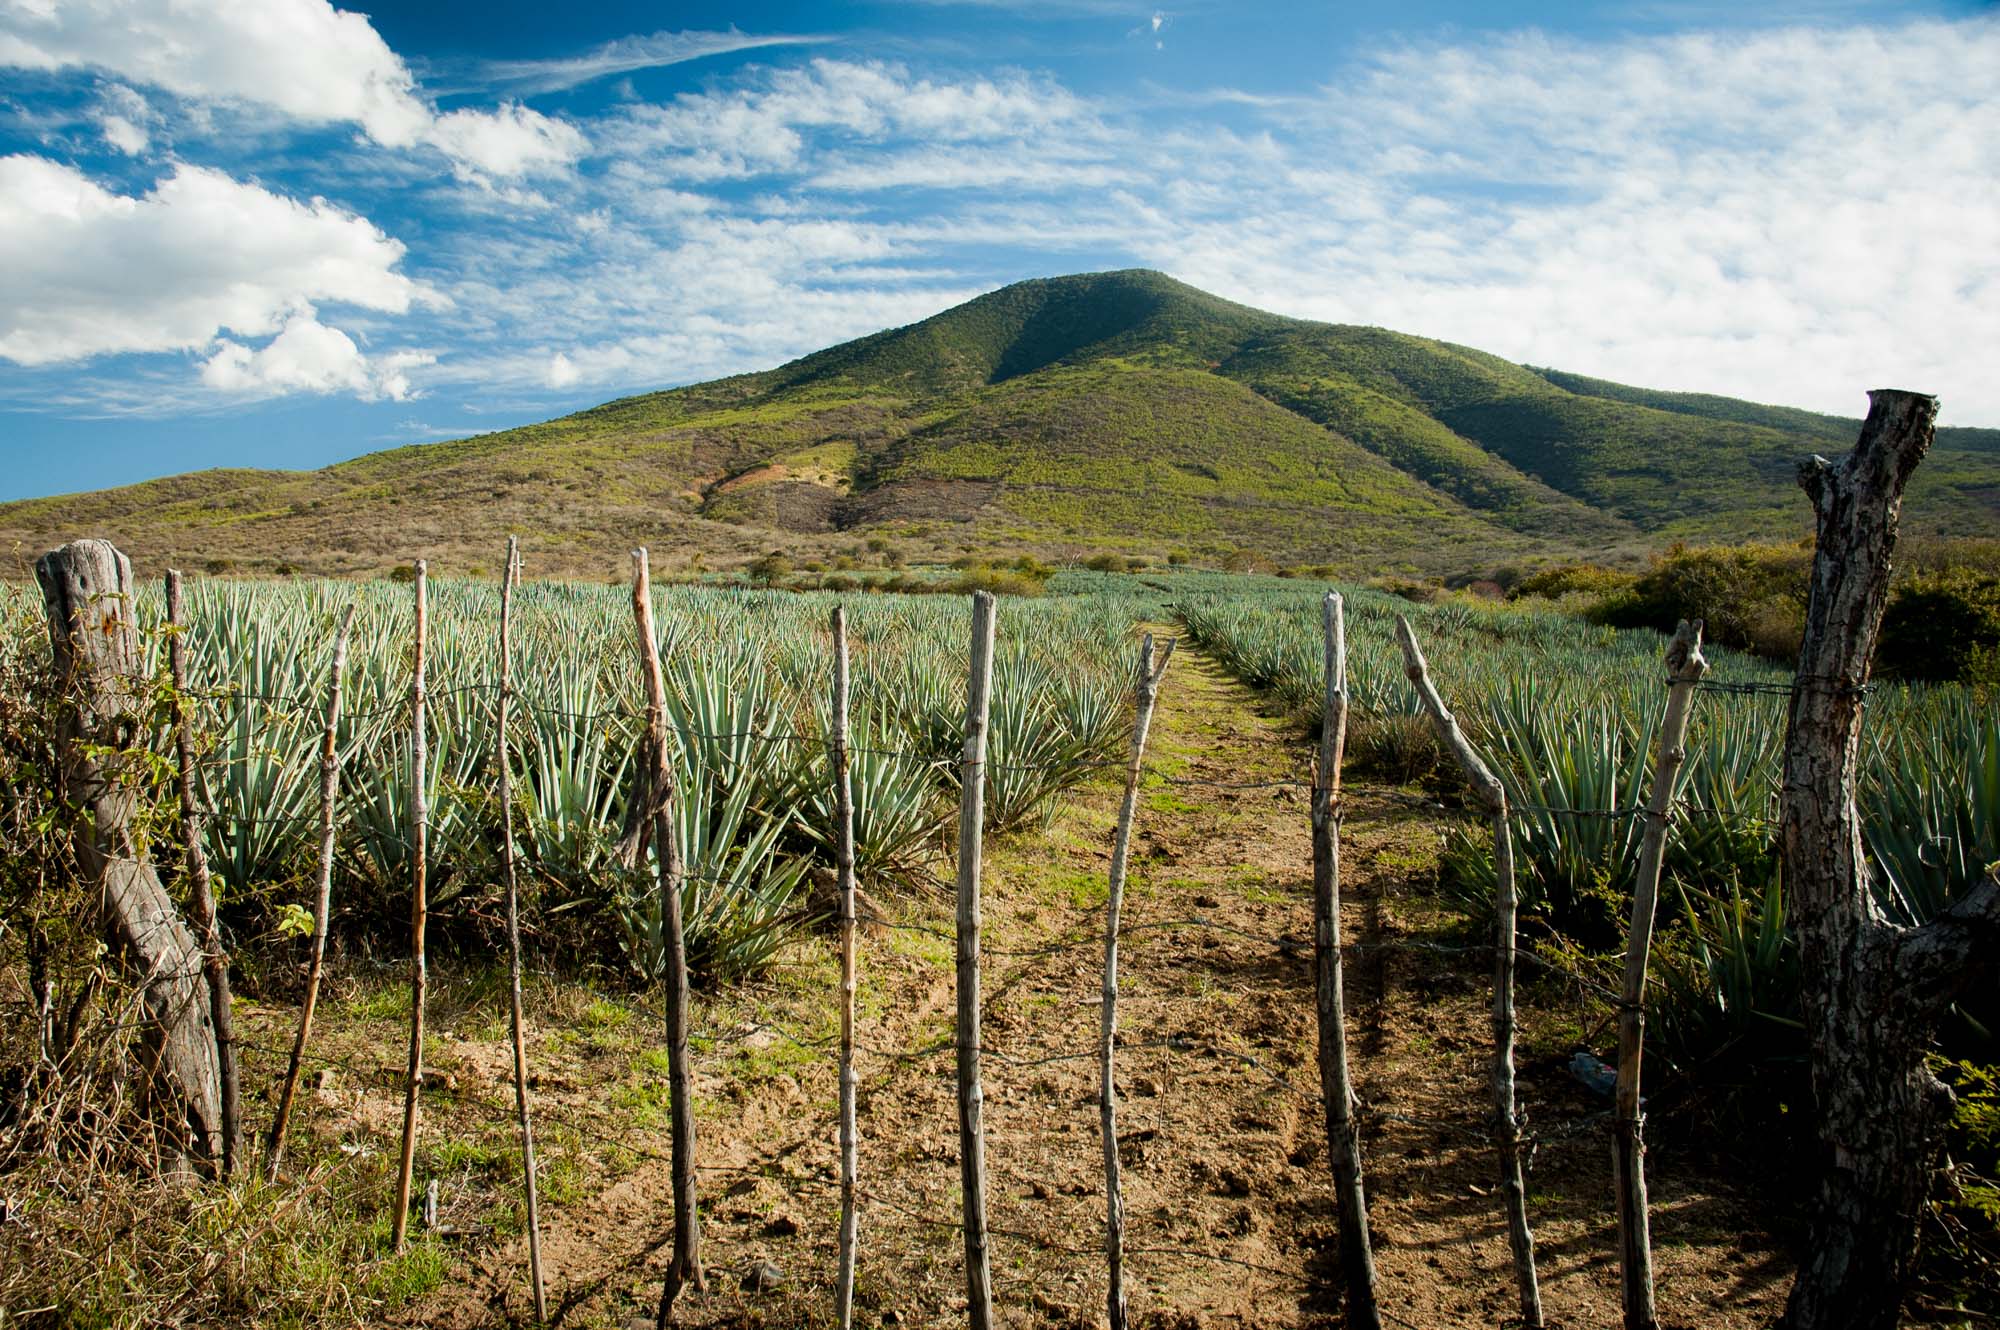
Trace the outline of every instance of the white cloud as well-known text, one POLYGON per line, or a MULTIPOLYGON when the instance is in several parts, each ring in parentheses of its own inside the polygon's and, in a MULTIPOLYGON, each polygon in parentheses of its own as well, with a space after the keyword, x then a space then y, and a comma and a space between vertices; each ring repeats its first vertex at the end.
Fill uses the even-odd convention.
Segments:
POLYGON ((93 116, 106 142, 117 151, 128 156, 138 156, 146 151, 151 141, 149 126, 158 118, 144 98, 133 90, 122 85, 112 84, 102 89, 93 116))
POLYGON ((434 354, 402 350, 378 357, 367 357, 346 333, 320 323, 309 306, 290 315, 278 335, 261 348, 253 349, 224 338, 201 368, 201 379, 207 386, 235 396, 264 397, 302 391, 319 394, 347 391, 365 400, 387 399, 404 402, 414 395, 407 371, 436 362, 434 354))
POLYGON ((109 192, 72 167, 32 155, 0 156, 0 357, 31 366, 79 360, 108 353, 184 350, 207 347, 224 329, 245 337, 268 335, 310 302, 331 301, 395 314, 446 303, 433 289, 396 271, 405 249, 366 220, 319 200, 304 204, 204 168, 181 165, 141 197, 109 192))
POLYGON ((582 378, 582 374, 568 356, 560 351, 551 356, 543 379, 549 388, 558 390, 565 389, 577 383, 582 378))
POLYGON ((473 178, 496 177, 505 179, 560 171, 583 155, 589 145, 583 135, 570 125, 515 103, 491 113, 461 110, 444 113, 431 126, 426 137, 473 178))
POLYGON ((583 138, 573 128, 516 105, 493 112, 462 110, 440 116, 422 95, 407 65, 382 39, 364 15, 334 9, 326 0, 179 0, 167 6, 142 0, 14 0, 0 7, 0 65, 51 71, 73 67, 98 68, 198 103, 246 103, 269 107, 301 123, 357 123, 375 143, 400 150, 428 144, 446 153, 461 170, 482 175, 507 175, 566 166, 583 151, 583 138))
POLYGON ((692 180, 739 178, 801 169, 811 135, 827 134, 845 142, 882 143, 902 142, 955 143, 1008 138, 1025 139, 1059 129, 1088 136, 1096 116, 1081 99, 1049 80, 1018 73, 956 82, 917 77, 898 64, 819 59, 804 68, 757 71, 755 86, 680 96, 666 104, 645 104, 624 109, 607 127, 603 137, 608 149, 692 180))
POLYGON ((488 62, 481 71, 487 79, 533 94, 569 89, 603 77, 686 62, 712 55, 762 48, 824 42, 829 38, 806 35, 747 35, 733 28, 724 32, 690 31, 627 36, 604 44, 581 56, 550 59, 488 62))

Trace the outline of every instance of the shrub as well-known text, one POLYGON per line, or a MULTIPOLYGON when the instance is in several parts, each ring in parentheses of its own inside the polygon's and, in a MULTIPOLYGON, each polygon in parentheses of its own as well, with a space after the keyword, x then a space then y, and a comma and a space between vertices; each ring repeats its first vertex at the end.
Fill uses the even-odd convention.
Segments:
POLYGON ((1763 544, 1692 546, 1678 543, 1654 558, 1650 569, 1625 590, 1612 592, 1587 614, 1592 621, 1616 627, 1648 627, 1670 632, 1680 619, 1704 620, 1707 640, 1778 659, 1796 656, 1803 628, 1805 596, 1812 554, 1809 542, 1790 545, 1763 544))
POLYGON ((752 562, 748 567, 747 572, 752 582, 761 586, 770 586, 781 581, 792 572, 792 565, 789 559, 779 551, 772 551, 752 562))
POLYGON ((945 589, 957 594, 969 594, 983 589, 997 595, 1041 596, 1053 571, 1031 559, 1017 560, 1012 566, 974 562, 962 568, 960 576, 946 587, 925 586, 926 590, 945 589), (1019 565, 1024 562, 1031 566, 1024 568, 1019 565))
POLYGON ((1961 567, 1918 574, 1893 593, 1883 621, 1876 661, 1880 674, 1899 678, 1962 682, 1991 691, 2000 677, 2000 576, 1961 567))
POLYGON ((1510 599, 1533 597, 1556 599, 1574 593, 1586 593, 1594 596, 1605 597, 1629 587, 1637 580, 1636 575, 1593 564, 1567 564, 1541 570, 1513 580, 1507 594, 1510 599))

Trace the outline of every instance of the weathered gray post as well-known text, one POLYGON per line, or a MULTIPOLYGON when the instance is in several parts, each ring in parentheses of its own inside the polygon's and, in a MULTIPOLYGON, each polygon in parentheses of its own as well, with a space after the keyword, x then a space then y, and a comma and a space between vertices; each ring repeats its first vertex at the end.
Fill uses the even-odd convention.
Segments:
POLYGON ((993 657, 995 597, 982 590, 974 595, 961 785, 957 881, 956 952, 957 1024, 956 1039, 963 1221, 969 1322, 973 1330, 991 1330, 992 1296, 988 1245, 981 1067, 980 948, 984 789, 993 657))
POLYGON ((695 1180, 695 1140, 688 1041, 689 992, 681 897, 685 872, 674 822, 677 793, 668 746, 665 690, 652 608, 648 551, 643 547, 633 550, 633 605, 642 676, 647 696, 648 755, 651 822, 666 939, 664 990, 669 1071, 672 1187, 675 1207, 674 1254, 666 1274, 656 1320, 662 1329, 670 1323, 672 1307, 683 1287, 704 1290, 695 1180))
POLYGON ((79 540, 41 556, 35 567, 45 600, 55 670, 67 696, 58 736, 64 794, 86 817, 75 847, 85 879, 97 884, 102 922, 122 961, 143 986, 144 1042, 149 1098, 172 1114, 166 1124, 182 1148, 213 1160, 219 1158, 222 1132, 220 1075, 210 1011, 202 990, 202 951, 133 834, 139 775, 129 755, 141 745, 139 726, 143 693, 130 564, 107 540, 79 540))
POLYGON ((1467 740, 1430 679, 1423 654, 1406 619, 1398 615, 1397 629, 1408 676, 1443 743, 1457 758, 1476 797, 1486 806, 1492 819, 1496 876, 1495 975, 1492 1015, 1494 1046, 1491 1075, 1496 1143, 1523 1325, 1533 1328, 1543 1324, 1533 1236, 1526 1210, 1522 1129, 1517 1106, 1514 1058, 1517 1026, 1515 996, 1518 900, 1509 809, 1504 786, 1467 740))
POLYGON ((427 797, 426 675, 428 634, 426 561, 415 562, 414 593, 415 620, 411 707, 411 800, 410 823, 412 862, 411 953, 410 958, 411 1018, 402 1133, 391 1245, 399 1252, 405 1247, 419 1113, 427 983, 426 941, 427 921, 426 855, 428 820, 427 797))
POLYGON ((1139 657, 1134 732, 1109 873, 1101 999, 1099 1098, 1107 1209, 1106 1250, 1109 1279, 1107 1301, 1110 1330, 1127 1330, 1127 1303, 1123 1274, 1124 1229, 1116 1112, 1115 1054, 1117 1021, 1119 927, 1144 752, 1161 681, 1176 645, 1169 639, 1155 668, 1153 636, 1145 634, 1139 657))
POLYGON ((1665 652, 1669 692, 1660 730, 1633 901, 1618 1021, 1619 1049, 1615 1088, 1614 1179, 1617 1194, 1623 1292, 1625 1330, 1652 1330, 1657 1325, 1644 1166, 1643 1127, 1640 1093, 1645 988, 1665 845, 1677 780, 1682 766, 1695 689, 1708 667, 1701 651, 1702 623, 1682 621, 1665 652))
POLYGON ((836 1297, 837 1322, 841 1330, 851 1330, 858 1241, 857 1185, 858 1173, 857 1074, 854 1061, 855 1008, 857 984, 856 885, 853 800, 849 750, 849 658, 844 607, 833 608, 831 626, 834 651, 834 675, 832 701, 831 754, 835 801, 836 858, 841 976, 841 1015, 839 1085, 839 1145, 841 1157, 841 1206, 836 1297))
POLYGON ((1359 1132, 1354 1113, 1357 1102, 1347 1059, 1341 947, 1339 854, 1340 790, 1348 706, 1343 601, 1337 592, 1323 596, 1323 725, 1311 796, 1315 934, 1315 974, 1319 1059, 1326 1126, 1340 1228, 1340 1257, 1346 1289, 1345 1314, 1347 1326, 1378 1330, 1381 1324, 1365 1194, 1359 1132))
POLYGON ((506 900, 506 922, 509 950, 511 1044, 524 1174, 524 1195, 533 1297, 537 1324, 546 1324, 547 1318, 540 1246, 537 1173, 527 1080, 522 989, 522 955, 519 920, 519 900, 513 820, 511 762, 508 734, 512 696, 511 655, 512 596, 519 580, 520 560, 517 538, 509 536, 501 599, 496 736, 498 795, 502 813, 501 859, 506 900))

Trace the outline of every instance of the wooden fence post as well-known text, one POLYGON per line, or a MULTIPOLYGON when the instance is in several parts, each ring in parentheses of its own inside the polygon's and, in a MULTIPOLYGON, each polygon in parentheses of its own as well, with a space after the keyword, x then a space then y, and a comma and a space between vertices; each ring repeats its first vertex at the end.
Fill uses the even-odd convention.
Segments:
POLYGON ((53 665, 68 698, 58 734, 64 796, 85 814, 85 829, 75 842, 83 877, 98 886, 102 922, 126 967, 143 985, 145 1071, 150 1095, 173 1116, 167 1124, 181 1149, 217 1159, 221 1134, 220 1077, 209 1007, 199 995, 202 953, 133 832, 138 780, 126 755, 139 747, 139 655, 130 563, 106 540, 80 540, 44 554, 35 565, 48 617, 53 665))
POLYGON ((518 539, 510 535, 501 595, 496 750, 498 796, 502 813, 501 859, 506 900, 506 922, 509 948, 511 1036, 518 1119, 521 1142, 530 1269, 536 1322, 546 1325, 547 1317, 540 1247, 538 1197, 534 1142, 529 1104, 523 1018, 521 944, 508 725, 512 694, 511 671, 511 618, 513 593, 519 581, 520 563, 518 539))
POLYGON ((1496 878, 1495 972, 1493 1007, 1494 1053, 1491 1074, 1496 1142, 1522 1321, 1530 1329, 1543 1324, 1533 1237, 1526 1210, 1521 1120, 1517 1108, 1514 1057, 1516 1032, 1515 991, 1517 896, 1510 818, 1505 788, 1468 741, 1430 679, 1423 654, 1405 617, 1397 616, 1397 632, 1409 678, 1444 745, 1456 756, 1476 796, 1488 809, 1493 825, 1496 878))
POLYGON ((675 1213, 674 1253, 666 1275, 656 1319, 661 1328, 669 1324, 674 1303, 684 1285, 700 1293, 705 1287, 695 1186, 695 1142, 688 1043, 689 994, 681 899, 684 870, 674 822, 676 791, 667 738, 666 697, 652 609, 648 551, 642 547, 634 550, 633 609, 643 680, 647 696, 650 778, 651 827, 666 934, 666 972, 664 980, 671 1105, 671 1166, 675 1213))
POLYGON ((1836 464, 1816 457, 1801 466, 1799 478, 1815 508, 1817 537, 1799 663, 1789 707, 1780 802, 1780 841, 1785 890, 1799 937, 1803 1011, 1811 1056, 1822 1172, 1811 1214, 1809 1241, 1783 1319, 1789 1330, 1874 1330, 1898 1325, 1904 1291, 1916 1272, 1917 1238, 1954 1099, 1927 1064, 1941 1020, 1963 996, 1990 994, 2000 967, 2000 868, 1920 927, 1900 927, 1885 919, 1873 893, 1856 803, 1865 697, 1873 648, 1887 599, 1903 489, 1932 442, 1938 399, 1905 390, 1870 391, 1870 410, 1853 451, 1836 464))
POLYGON ((956 899, 957 1071, 964 1240, 969 1323, 973 1330, 990 1330, 993 1317, 988 1243, 981 1073, 980 939, 981 917, 980 881, 983 849, 983 813, 996 603, 992 593, 981 591, 974 594, 961 784, 956 899))
POLYGON ((1323 599, 1324 718, 1311 801, 1315 930, 1315 976, 1320 1074, 1339 1221, 1340 1259, 1346 1285, 1345 1316, 1347 1326, 1378 1330, 1381 1324, 1365 1194, 1355 1095, 1347 1062, 1340 921, 1339 837, 1341 772, 1348 707, 1343 602, 1338 592, 1327 592, 1323 599))
POLYGON ((1144 751, 1162 677, 1174 651, 1175 641, 1169 638, 1155 668, 1153 636, 1149 632, 1143 638, 1139 659, 1133 738, 1110 867, 1106 915, 1100 1035, 1100 1110, 1107 1204, 1106 1250, 1108 1273, 1107 1307, 1110 1330, 1127 1330, 1127 1304, 1123 1275, 1124 1228, 1116 1116, 1115 1050, 1117 1026, 1118 942, 1123 896, 1144 751))
POLYGON ((410 977, 412 1007, 402 1136, 391 1245, 399 1252, 405 1247, 419 1109, 427 979, 425 940, 427 921, 426 851, 427 845, 427 740, 426 736, 427 564, 422 559, 415 562, 414 593, 415 619, 412 687, 411 814, 412 894, 410 977))
POLYGON ((228 972, 206 853, 202 841, 204 816, 195 792, 195 761, 189 701, 181 573, 170 569, 165 582, 170 670, 174 691, 173 704, 181 818, 193 926, 201 938, 219 1071, 223 1178, 233 1176, 241 1155, 242 1139, 239 1077, 228 972))
POLYGON ((1708 667, 1701 651, 1702 623, 1683 620, 1665 651, 1669 690, 1656 749, 1654 778, 1647 808, 1633 902, 1618 1019, 1619 1046, 1615 1089, 1614 1180, 1617 1196, 1623 1294, 1623 1317, 1626 1330, 1653 1330, 1657 1325, 1646 1191, 1640 1086, 1644 1025, 1644 995, 1665 845, 1677 780, 1685 758, 1685 743, 1695 689, 1708 667))
POLYGON ((844 608, 837 605, 832 612, 831 628, 834 648, 831 753, 835 800, 836 855, 841 981, 839 1096, 839 1145, 841 1156, 841 1206, 836 1297, 837 1323, 841 1330, 851 1330, 858 1241, 857 1183, 858 1175, 857 1073, 854 1061, 855 1008, 857 983, 856 882, 853 799, 849 749, 850 668, 844 608))
POLYGON ((300 1017, 267 1143, 267 1176, 276 1181, 281 1167, 289 1119, 320 990, 326 940, 329 927, 339 778, 338 734, 342 705, 342 681, 356 609, 351 602, 345 610, 334 642, 321 747, 320 841, 317 886, 306 985, 300 1017))

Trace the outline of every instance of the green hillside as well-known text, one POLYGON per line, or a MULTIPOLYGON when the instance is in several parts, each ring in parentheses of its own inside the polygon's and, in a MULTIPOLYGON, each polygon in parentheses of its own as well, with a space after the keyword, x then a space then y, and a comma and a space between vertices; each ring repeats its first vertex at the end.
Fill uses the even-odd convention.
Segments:
MULTIPOLYGON (((827 349, 773 370, 624 399, 534 426, 452 442, 392 449, 312 472, 210 471, 100 492, 0 505, 0 538, 23 557, 78 534, 108 535, 146 561, 266 571, 374 572, 421 554, 457 570, 492 565, 507 533, 518 533, 539 570, 613 573, 631 544, 651 544, 667 564, 724 563, 782 547, 807 557, 894 551, 912 559, 1014 549, 1065 558, 1107 549, 1219 562, 1253 553, 1280 563, 1332 564, 1349 572, 1452 572, 1547 558, 1628 556, 1687 535, 1793 537, 1807 530, 1807 512, 1792 480, 1797 459, 1851 444, 1859 422, 1708 396, 1650 391, 1517 364, 1467 348, 1383 330, 1285 319, 1211 296, 1155 272, 1126 271, 1021 282, 914 324, 827 349)), ((1987 535, 2000 528, 2000 430, 1945 430, 1915 484, 1906 519, 1918 530, 1987 535)))

